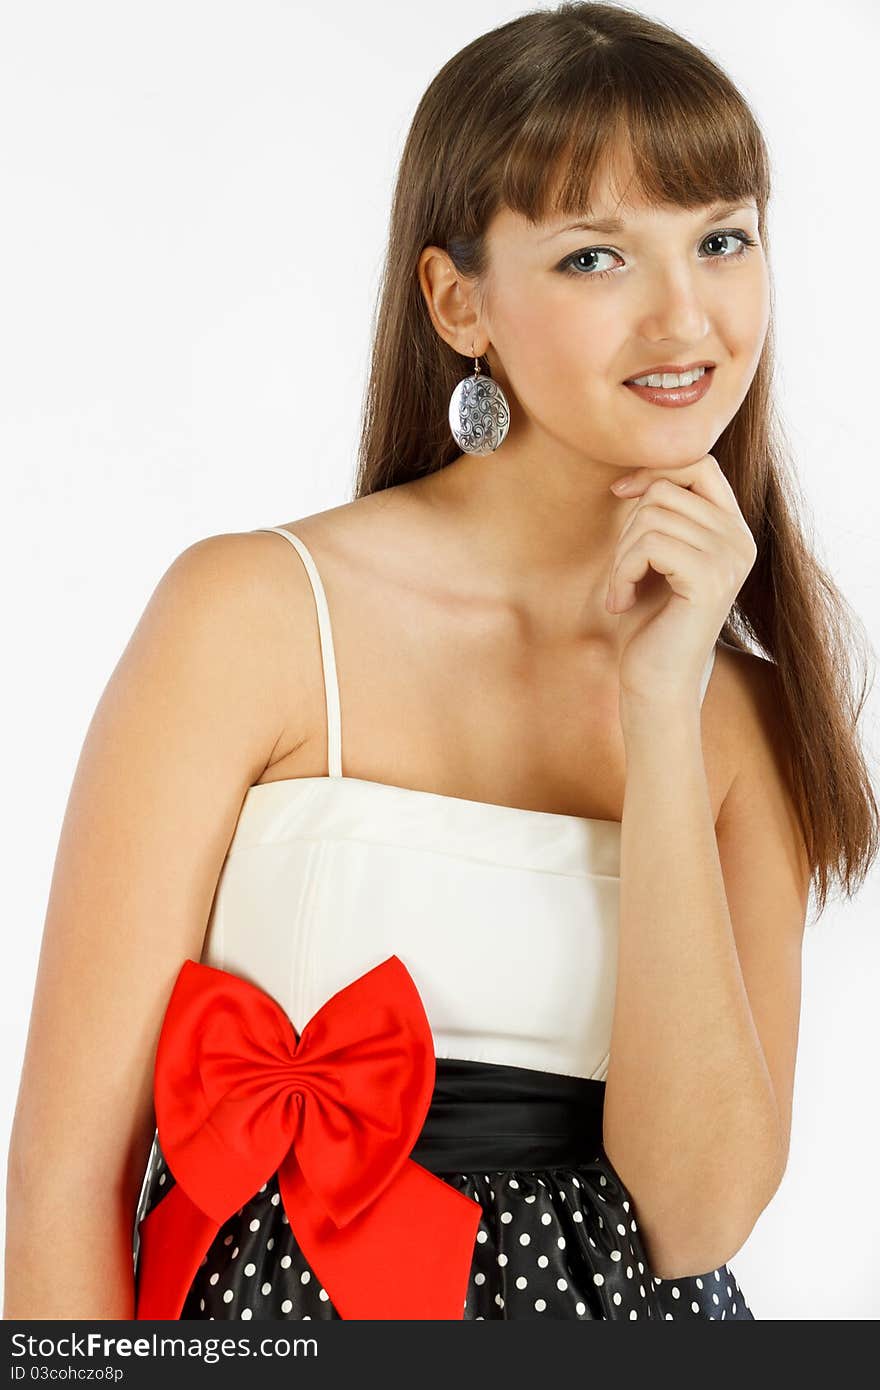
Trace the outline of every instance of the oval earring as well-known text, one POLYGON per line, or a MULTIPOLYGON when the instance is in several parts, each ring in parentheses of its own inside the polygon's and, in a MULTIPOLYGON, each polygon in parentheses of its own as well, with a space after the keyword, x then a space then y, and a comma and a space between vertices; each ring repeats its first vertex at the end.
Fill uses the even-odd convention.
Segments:
POLYGON ((494 451, 502 444, 508 432, 510 420, 509 404, 501 386, 489 376, 482 374, 478 358, 474 356, 474 374, 462 379, 453 390, 449 405, 449 423, 454 438, 463 452, 475 455, 485 455, 494 451))

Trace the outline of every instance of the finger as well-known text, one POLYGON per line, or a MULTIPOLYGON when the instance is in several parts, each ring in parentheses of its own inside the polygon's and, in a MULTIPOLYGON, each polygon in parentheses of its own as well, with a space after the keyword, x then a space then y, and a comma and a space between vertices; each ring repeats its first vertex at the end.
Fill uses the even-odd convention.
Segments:
POLYGON ((611 611, 624 612, 636 599, 636 586, 652 570, 665 576, 674 592, 684 597, 693 598, 702 586, 707 568, 713 561, 709 551, 696 547, 686 540, 664 532, 650 530, 635 540, 621 559, 615 576, 614 587, 615 601, 611 611))
POLYGON ((611 608, 615 611, 621 611, 615 596, 622 600, 623 592, 619 582, 622 561, 631 548, 647 533, 654 531, 669 535, 686 542, 697 550, 716 553, 718 546, 717 536, 715 532, 679 512, 652 503, 641 506, 638 518, 633 518, 627 534, 627 541, 623 546, 619 540, 609 582, 608 593, 612 600, 611 608))
POLYGON ((633 492, 628 492, 625 496, 633 496, 653 482, 663 478, 675 484, 681 489, 689 491, 728 512, 739 512, 739 506, 731 485, 713 456, 708 454, 696 462, 676 469, 638 468, 628 475, 633 485, 633 492))
POLYGON ((621 560, 647 531, 658 531, 664 535, 671 535, 693 546, 695 550, 717 553, 717 538, 715 532, 679 512, 673 512, 667 507, 661 507, 652 502, 641 508, 628 529, 626 543, 617 542, 617 550, 612 567, 609 588, 613 588, 620 570, 621 560))
POLYGON ((729 527, 729 519, 726 513, 722 514, 716 505, 686 489, 662 478, 652 483, 627 516, 616 541, 615 560, 625 539, 631 537, 646 507, 658 506, 665 512, 678 514, 703 527, 719 540, 725 536, 729 527))
POLYGON ((719 533, 723 532, 727 524, 727 517, 719 512, 717 504, 687 488, 664 477, 653 480, 648 484, 627 517, 618 539, 622 538, 640 510, 649 503, 656 504, 690 517, 693 521, 719 533))

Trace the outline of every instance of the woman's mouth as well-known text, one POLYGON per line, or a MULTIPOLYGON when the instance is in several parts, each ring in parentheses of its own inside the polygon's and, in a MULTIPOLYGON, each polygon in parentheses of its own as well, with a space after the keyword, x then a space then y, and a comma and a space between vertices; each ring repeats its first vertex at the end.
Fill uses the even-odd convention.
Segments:
MULTIPOLYGON (((715 367, 705 367, 696 370, 696 378, 689 384, 672 384, 665 386, 661 384, 641 385, 631 381, 623 382, 624 386, 643 400, 651 404, 668 407, 687 406, 700 400, 709 390, 714 374, 715 367)), ((664 381, 664 375, 650 378, 655 383, 664 381)), ((677 382, 680 378, 665 376, 666 381, 677 382)))

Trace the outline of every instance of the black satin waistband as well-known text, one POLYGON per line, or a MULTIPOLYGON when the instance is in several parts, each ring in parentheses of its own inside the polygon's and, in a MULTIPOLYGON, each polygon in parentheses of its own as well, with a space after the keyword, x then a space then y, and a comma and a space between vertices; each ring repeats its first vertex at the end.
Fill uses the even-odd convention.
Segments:
POLYGON ((602 1149, 602 1122, 605 1082, 535 1069, 437 1057, 435 1087, 425 1123, 410 1157, 434 1173, 566 1167, 590 1163, 602 1149))

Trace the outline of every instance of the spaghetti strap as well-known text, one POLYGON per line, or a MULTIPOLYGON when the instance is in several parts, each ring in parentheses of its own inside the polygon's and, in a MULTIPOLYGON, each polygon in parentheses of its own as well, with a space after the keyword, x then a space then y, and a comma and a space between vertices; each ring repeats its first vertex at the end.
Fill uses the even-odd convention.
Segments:
POLYGON ((329 609, 323 584, 312 554, 300 537, 282 526, 254 528, 258 531, 275 532, 286 538, 300 554, 312 587, 317 612, 325 696, 328 748, 328 776, 333 777, 342 777, 340 700, 329 609))

